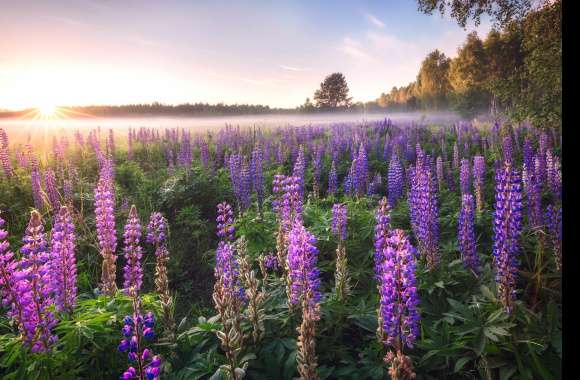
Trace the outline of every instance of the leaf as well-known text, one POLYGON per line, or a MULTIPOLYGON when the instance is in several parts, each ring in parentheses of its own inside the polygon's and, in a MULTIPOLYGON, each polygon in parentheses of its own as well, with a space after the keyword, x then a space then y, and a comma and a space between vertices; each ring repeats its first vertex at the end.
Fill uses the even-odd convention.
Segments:
POLYGON ((480 288, 481 291, 484 296, 493 302, 497 301, 495 296, 487 286, 483 285, 481 285, 480 288))
POLYGON ((457 361, 454 368, 454 372, 456 373, 460 371, 470 360, 471 362, 471 358, 467 357, 463 357, 458 360, 457 361))

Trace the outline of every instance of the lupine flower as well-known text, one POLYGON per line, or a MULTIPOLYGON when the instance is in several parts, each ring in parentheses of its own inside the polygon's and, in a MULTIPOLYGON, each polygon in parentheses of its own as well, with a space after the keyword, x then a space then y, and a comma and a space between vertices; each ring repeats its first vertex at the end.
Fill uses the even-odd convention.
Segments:
POLYGON ((292 176, 300 178, 300 179, 303 185, 304 184, 305 178, 305 165, 304 148, 300 147, 293 169, 293 171, 292 176))
POLYGON ((474 215, 475 203, 472 195, 467 193, 462 195, 462 200, 461 209, 458 220, 458 233, 457 231, 459 249, 463 263, 466 268, 471 268, 475 273, 479 273, 479 258, 476 251, 476 240, 474 222, 474 215))
POLYGON ((227 369, 231 377, 235 380, 238 366, 238 357, 241 353, 243 342, 243 334, 240 323, 241 319, 242 305, 247 301, 245 291, 240 281, 239 264, 234 254, 234 249, 231 243, 224 241, 220 241, 216 253, 216 264, 214 270, 214 274, 216 281, 214 285, 213 298, 215 307, 218 312, 223 327, 216 334, 226 355, 229 363, 227 369))
POLYGON ((216 220, 217 224, 217 236, 221 239, 228 241, 233 241, 234 237, 235 229, 233 225, 233 212, 231 206, 226 202, 224 202, 217 205, 217 216, 216 220))
POLYGON ((206 141, 201 142, 200 151, 200 160, 203 166, 206 170, 209 168, 209 162, 210 156, 209 149, 208 145, 206 141))
POLYGON ((396 349, 402 349, 404 345, 411 349, 419 331, 419 314, 416 307, 419 303, 417 290, 415 286, 416 254, 415 250, 410 243, 403 230, 397 229, 388 232, 387 237, 381 240, 375 247, 379 263, 376 275, 379 282, 379 291, 381 295, 380 308, 382 327, 385 334, 385 343, 396 349))
POLYGON ((455 142, 453 148, 453 159, 452 164, 453 162, 453 168, 456 169, 459 167, 459 151, 458 147, 457 142, 455 142))
POLYGON ((438 249, 439 235, 438 210, 437 189, 436 181, 433 175, 429 161, 429 157, 422 154, 417 158, 416 164, 411 171, 411 186, 408 199, 410 212, 411 225, 419 246, 419 252, 426 258, 428 267, 432 269, 437 266, 439 259, 438 249))
POLYGON ((245 291, 239 279, 239 264, 234 254, 234 250, 232 244, 227 242, 221 241, 218 246, 216 253, 216 264, 214 274, 219 281, 220 285, 223 289, 223 292, 235 297, 242 301, 245 299, 245 291))
POLYGON ((240 197, 239 204, 240 202, 240 211, 242 212, 250 208, 251 204, 251 188, 252 184, 251 180, 249 167, 246 158, 244 160, 241 167, 240 180, 240 187, 239 191, 240 197))
POLYGON ((123 321, 124 327, 120 330, 123 337, 118 347, 119 352, 123 353, 127 352, 128 361, 133 364, 121 375, 120 379, 125 380, 141 379, 154 380, 159 380, 160 369, 161 365, 161 358, 153 353, 151 349, 145 347, 145 343, 154 337, 155 316, 151 311, 142 316, 140 310, 140 301, 136 291, 131 290, 133 309, 133 316, 126 315, 123 321))
POLYGON ((379 332, 382 341, 387 347, 391 347, 395 352, 389 351, 385 357, 385 361, 391 365, 389 372, 392 378, 410 379, 415 377, 412 363, 409 357, 403 354, 404 347, 412 348, 419 333, 419 325, 420 317, 417 307, 419 303, 415 274, 416 268, 416 254, 415 250, 401 229, 388 232, 375 241, 375 273, 378 283, 378 288, 380 296, 380 304, 378 312, 379 332))
POLYGON ((548 235, 550 239, 552 246, 553 251, 557 270, 562 270, 562 211, 561 206, 557 208, 549 204, 546 211, 546 224, 548 235))
POLYGON ((290 303, 294 305, 304 304, 308 309, 315 309, 321 297, 320 288, 319 270, 316 266, 317 262, 318 251, 316 247, 316 238, 306 230, 306 229, 299 220, 294 223, 289 235, 288 260, 289 269, 290 269, 289 275, 291 283, 290 303))
POLYGON ((274 271, 278 269, 278 263, 277 256, 273 254, 268 254, 270 255, 265 255, 263 261, 266 269, 274 271))
POLYGON ((55 222, 51 234, 51 250, 50 269, 52 276, 52 287, 54 291, 56 308, 57 311, 71 312, 76 304, 77 287, 76 282, 77 273, 75 251, 75 233, 72 218, 67 207, 63 206, 55 217, 55 222))
POLYGON ((291 176, 284 179, 283 190, 284 192, 282 198, 282 224, 284 227, 285 231, 290 231, 295 220, 302 220, 303 184, 300 177, 291 176))
POLYGON ((518 266, 519 240, 522 229, 522 191, 521 178, 519 172, 513 168, 509 160, 498 171, 496 175, 496 187, 494 221, 493 253, 496 272, 496 281, 498 285, 498 296, 508 313, 511 313, 516 293, 515 289, 518 266))
POLYGON ((364 145, 361 143, 360 145, 356 162, 356 187, 354 190, 359 197, 366 195, 368 183, 368 163, 366 151, 364 145))
POLYGON ((462 159, 461 161, 460 172, 460 186, 461 194, 468 194, 470 193, 471 183, 470 162, 466 159, 462 159))
POLYGON ((156 290, 159 295, 163 310, 163 319, 166 333, 172 334, 174 328, 174 324, 172 306, 172 299, 169 290, 167 271, 167 263, 169 259, 169 252, 166 245, 168 230, 168 225, 167 221, 160 212, 155 212, 151 214, 149 223, 147 227, 147 234, 146 239, 147 243, 155 245, 156 266, 155 275, 155 284, 156 290))
POLYGON ((47 249, 44 231, 40 214, 35 210, 33 210, 23 241, 24 245, 20 249, 22 256, 20 263, 22 271, 17 274, 20 291, 20 301, 24 314, 24 326, 25 330, 24 339, 25 344, 30 347, 32 352, 47 352, 57 340, 57 336, 52 334, 52 330, 57 322, 50 308, 53 302, 52 296, 53 292, 50 269, 50 258, 47 249))
POLYGON ((477 156, 473 157, 473 182, 476 198, 477 211, 483 211, 483 190, 485 171, 485 160, 483 156, 477 156))
POLYGON ((124 284, 125 294, 130 295, 130 291, 134 291, 137 294, 141 288, 143 275, 141 266, 142 250, 140 245, 141 231, 141 225, 137 214, 136 207, 132 204, 124 231, 124 255, 126 262, 124 269, 124 284))
POLYGON ((284 192, 284 187, 286 176, 281 174, 275 174, 272 183, 272 190, 274 197, 272 204, 273 209, 276 214, 279 223, 282 218, 283 208, 282 200, 282 196, 284 192))
POLYGON ((338 181, 335 162, 333 159, 331 166, 330 173, 329 171, 328 188, 328 194, 330 195, 334 195, 337 191, 338 185, 338 181))
POLYGON ((95 191, 95 217, 97 236, 99 244, 100 252, 103 258, 101 281, 101 291, 105 294, 110 296, 114 295, 117 289, 116 282, 116 267, 115 263, 117 258, 115 253, 117 245, 114 210, 114 204, 113 183, 108 171, 102 169, 95 191))
POLYGON ((3 307, 8 308, 7 317, 15 320, 22 338, 26 337, 26 325, 27 323, 26 317, 30 315, 28 310, 25 310, 30 295, 28 286, 22 286, 21 279, 21 273, 18 268, 19 263, 14 256, 13 252, 9 250, 9 242, 7 241, 8 233, 5 227, 5 220, 0 216, 0 294, 3 307))
POLYGON ((332 208, 332 230, 333 234, 337 236, 342 241, 346 240, 347 214, 347 204, 334 204, 332 208))
POLYGON ((10 158, 9 146, 8 137, 4 129, 0 128, 0 159, 4 173, 6 178, 12 177, 14 173, 12 165, 10 158))
POLYGON ((47 194, 51 209, 55 211, 60 209, 60 196, 57 187, 55 174, 53 170, 47 169, 45 173, 45 184, 46 194, 47 194))
POLYGON ((388 174, 388 195, 389 203, 394 206, 403 195, 403 179, 404 171, 398 159, 397 155, 393 153, 393 155, 389 163, 388 174))
POLYGON ((297 342, 298 350, 297 354, 298 372, 303 379, 313 379, 318 378, 316 369, 317 361, 315 350, 315 326, 320 317, 319 304, 321 298, 319 272, 316 266, 318 251, 315 246, 316 238, 305 229, 300 220, 296 220, 289 235, 288 260, 290 287, 289 301, 291 305, 301 305, 302 311, 302 323, 298 330, 299 334, 297 342))
POLYGON ((31 155, 30 157, 31 163, 31 185, 34 204, 35 208, 41 210, 44 204, 42 193, 42 182, 40 170, 38 161, 35 156, 31 155))

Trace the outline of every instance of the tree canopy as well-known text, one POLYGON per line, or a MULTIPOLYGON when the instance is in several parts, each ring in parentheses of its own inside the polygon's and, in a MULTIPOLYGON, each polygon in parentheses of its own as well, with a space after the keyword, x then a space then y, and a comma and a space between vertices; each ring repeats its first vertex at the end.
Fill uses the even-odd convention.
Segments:
POLYGON ((320 88, 315 92, 314 97, 315 104, 319 108, 330 108, 347 107, 351 105, 352 98, 349 95, 349 88, 344 75, 339 72, 328 75, 320 85, 320 88))

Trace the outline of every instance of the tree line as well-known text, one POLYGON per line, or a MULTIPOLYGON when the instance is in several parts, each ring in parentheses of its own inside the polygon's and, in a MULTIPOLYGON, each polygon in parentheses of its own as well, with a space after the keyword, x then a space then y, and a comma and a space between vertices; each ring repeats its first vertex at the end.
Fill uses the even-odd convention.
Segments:
POLYGON ((495 115, 502 113, 515 120, 528 120, 540 124, 559 124, 561 119, 562 76, 561 1, 559 0, 528 13, 525 17, 508 22, 500 29, 492 29, 483 41, 474 31, 468 35, 455 58, 451 59, 437 49, 428 54, 422 63, 415 81, 405 86, 393 87, 389 93, 382 93, 376 102, 379 107, 402 110, 425 109, 453 109, 465 116, 474 116, 485 111, 495 115))

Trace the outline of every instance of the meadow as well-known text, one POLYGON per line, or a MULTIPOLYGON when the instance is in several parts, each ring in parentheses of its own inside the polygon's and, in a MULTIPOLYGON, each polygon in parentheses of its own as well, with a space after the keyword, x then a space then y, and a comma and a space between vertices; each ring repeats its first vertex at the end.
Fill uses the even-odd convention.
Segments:
POLYGON ((0 317, 0 376, 4 379, 403 379, 556 379, 561 377, 562 340, 561 295, 562 249, 560 131, 521 124, 474 125, 464 122, 442 124, 386 120, 336 122, 325 125, 289 125, 277 127, 240 127, 231 125, 200 131, 176 127, 70 128, 26 135, 15 129, 0 129, 0 286, 2 298, 0 317))

